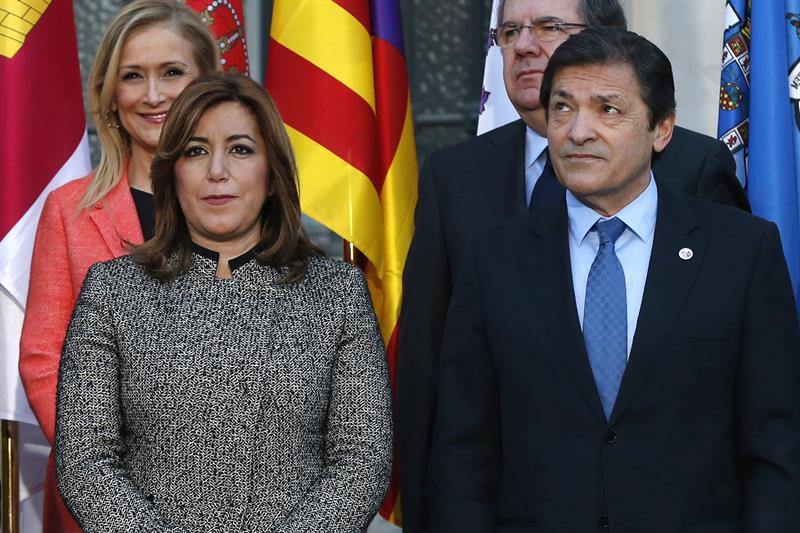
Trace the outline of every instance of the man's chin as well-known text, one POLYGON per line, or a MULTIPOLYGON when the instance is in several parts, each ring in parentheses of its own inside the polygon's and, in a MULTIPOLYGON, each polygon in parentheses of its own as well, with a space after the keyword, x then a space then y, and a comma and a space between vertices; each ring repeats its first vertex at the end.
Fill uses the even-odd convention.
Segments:
POLYGON ((523 107, 512 101, 516 110, 525 123, 536 132, 546 138, 546 126, 545 113, 543 108, 539 103, 537 98, 536 105, 527 104, 529 105, 523 107))
POLYGON ((532 113, 536 111, 544 111, 542 104, 539 100, 539 92, 537 91, 535 97, 512 98, 511 102, 519 113, 521 115, 525 113, 532 113))
POLYGON ((577 196, 589 196, 600 193, 607 180, 602 174, 584 170, 573 169, 565 170, 558 169, 559 165, 555 165, 556 176, 562 176, 559 180, 563 186, 571 191, 577 196))
POLYGON ((519 113, 521 114, 534 112, 539 110, 543 110, 539 97, 539 88, 530 88, 515 91, 514 95, 509 94, 510 100, 519 113))

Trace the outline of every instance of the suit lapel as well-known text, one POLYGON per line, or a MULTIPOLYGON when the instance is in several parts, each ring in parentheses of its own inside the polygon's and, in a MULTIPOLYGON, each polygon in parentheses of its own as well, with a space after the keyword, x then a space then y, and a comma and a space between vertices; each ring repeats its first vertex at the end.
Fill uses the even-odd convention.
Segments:
POLYGON ((658 211, 653 245, 643 297, 629 360, 609 423, 615 423, 624 413, 637 393, 645 383, 674 325, 676 319, 689 293, 704 257, 708 243, 704 232, 699 227, 698 217, 683 198, 661 187, 659 191, 658 211), (690 248, 694 253, 690 260, 682 260, 677 253, 684 248, 690 248))
POLYGON ((525 158, 525 123, 520 120, 486 134, 487 144, 485 148, 489 153, 489 157, 483 157, 477 158, 480 165, 478 177, 481 181, 485 195, 496 220, 503 220, 526 211, 524 164, 525 158))
POLYGON ((524 262, 529 274, 535 300, 548 332, 561 358, 564 362, 590 408, 601 423, 605 424, 605 418, 585 348, 575 305, 573 283, 571 274, 566 206, 563 200, 557 204, 546 207, 529 216, 532 244, 520 247, 524 262))
POLYGON ((105 197, 92 207, 89 216, 96 226, 109 250, 114 257, 119 257, 128 253, 127 244, 140 244, 144 241, 136 209, 128 185, 127 174, 125 174, 118 183, 105 197))

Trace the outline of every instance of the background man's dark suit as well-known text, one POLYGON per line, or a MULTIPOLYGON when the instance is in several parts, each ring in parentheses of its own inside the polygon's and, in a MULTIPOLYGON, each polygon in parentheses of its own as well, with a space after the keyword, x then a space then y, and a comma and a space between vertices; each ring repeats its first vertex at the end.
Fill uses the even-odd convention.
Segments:
MULTIPOLYGON (((404 530, 413 533, 423 530, 425 509, 423 494, 436 409, 435 390, 443 327, 452 292, 452 285, 461 269, 461 255, 474 231, 526 211, 524 174, 525 124, 519 120, 466 142, 433 154, 428 158, 420 180, 420 194, 415 216, 416 229, 404 272, 404 301, 400 320, 396 432, 400 466, 404 530)), ((715 139, 677 127, 668 148, 654 161, 653 172, 660 187, 707 200, 739 207, 749 211, 749 203, 735 176, 735 165, 727 148, 715 139)))
POLYGON ((576 309, 571 276, 566 207, 562 202, 478 233, 464 256, 447 320, 440 373, 439 404, 432 463, 434 532, 584 533, 609 523, 615 533, 750 533, 798 531, 800 520, 800 335, 788 274, 775 225, 738 211, 680 196, 661 186, 650 266, 630 357, 609 423, 605 419, 586 352, 576 309), (690 260, 681 259, 677 252, 687 247, 695 253, 690 260))

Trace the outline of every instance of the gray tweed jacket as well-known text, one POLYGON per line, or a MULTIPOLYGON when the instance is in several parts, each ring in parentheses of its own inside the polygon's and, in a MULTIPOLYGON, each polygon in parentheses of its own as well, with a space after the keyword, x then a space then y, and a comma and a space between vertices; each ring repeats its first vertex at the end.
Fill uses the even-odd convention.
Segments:
POLYGON ((70 511, 86 532, 362 532, 378 508, 387 489, 391 467, 390 391, 384 349, 363 277, 354 267, 327 259, 311 259, 306 279, 297 284, 279 285, 280 272, 251 260, 235 269, 233 280, 215 278, 216 261, 196 254, 189 272, 169 282, 157 282, 127 256, 91 267, 78 299, 64 346, 58 384, 55 456, 58 486, 70 511))

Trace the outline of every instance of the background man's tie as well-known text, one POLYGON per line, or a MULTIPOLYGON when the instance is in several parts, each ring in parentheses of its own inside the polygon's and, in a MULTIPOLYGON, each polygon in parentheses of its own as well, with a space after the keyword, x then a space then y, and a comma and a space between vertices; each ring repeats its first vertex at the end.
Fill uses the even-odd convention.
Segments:
POLYGON ((529 203, 529 210, 534 211, 544 206, 556 203, 564 198, 565 190, 556 177, 553 167, 549 158, 549 153, 545 149, 546 157, 546 162, 542 174, 539 178, 534 186, 529 203))

